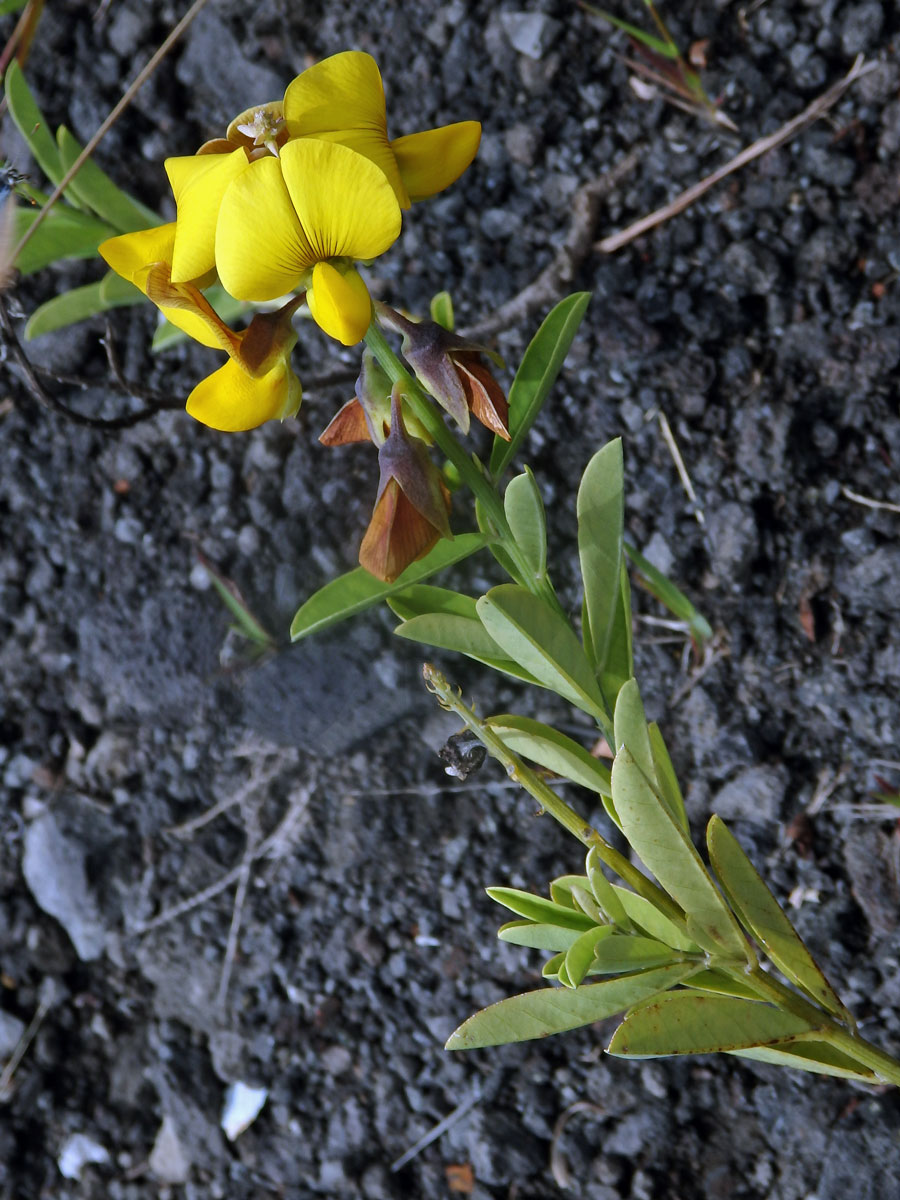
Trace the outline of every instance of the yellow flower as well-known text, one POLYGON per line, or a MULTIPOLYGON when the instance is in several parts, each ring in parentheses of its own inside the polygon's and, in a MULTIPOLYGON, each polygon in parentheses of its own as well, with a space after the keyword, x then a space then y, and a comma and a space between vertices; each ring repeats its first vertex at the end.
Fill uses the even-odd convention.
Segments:
POLYGON ((384 90, 378 66, 370 55, 357 51, 345 51, 315 64, 293 80, 284 95, 283 116, 289 139, 310 137, 346 145, 375 162, 389 179, 401 208, 440 192, 454 182, 472 162, 480 142, 481 124, 470 120, 393 139, 388 138, 384 90))
POLYGON ((215 267, 226 290, 237 299, 263 303, 305 286, 310 312, 326 333, 349 346, 362 339, 372 317, 370 296, 352 261, 369 260, 385 252, 399 235, 402 216, 395 195, 382 171, 368 159, 345 146, 313 139, 300 139, 281 146, 278 157, 267 154, 250 162, 244 149, 166 161, 178 208, 172 265, 172 282, 187 282, 215 267))
POLYGON ((103 242, 98 250, 110 267, 143 291, 172 323, 205 346, 225 351, 230 360, 194 388, 187 401, 187 412, 206 425, 228 432, 252 429, 268 420, 295 414, 303 397, 300 382, 290 367, 290 355, 297 338, 290 319, 304 297, 295 298, 275 313, 258 313, 244 331, 234 332, 224 323, 199 290, 211 281, 209 277, 176 284, 171 281, 171 264, 175 235, 175 223, 120 236, 103 242))

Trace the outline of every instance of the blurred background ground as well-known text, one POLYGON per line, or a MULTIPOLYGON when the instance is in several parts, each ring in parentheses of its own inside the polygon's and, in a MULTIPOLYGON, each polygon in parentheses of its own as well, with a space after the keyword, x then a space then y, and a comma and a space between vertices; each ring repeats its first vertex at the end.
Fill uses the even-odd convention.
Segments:
MULTIPOLYGON (((544 1198, 571 1193, 587 1199, 894 1197, 900 1172, 898 1097, 721 1058, 632 1064, 601 1057, 602 1029, 464 1057, 443 1052, 445 1036, 478 1006, 539 983, 539 956, 495 943, 500 914, 481 891, 492 882, 532 888, 579 866, 579 847, 534 814, 490 764, 463 786, 446 779, 434 752, 454 726, 420 689, 417 648, 391 640, 389 618, 377 613, 247 672, 222 666, 228 619, 196 564, 197 547, 238 583, 259 617, 282 636, 299 601, 354 560, 377 482, 372 453, 326 451, 314 440, 349 389, 310 389, 297 419, 238 436, 217 434, 172 411, 114 435, 78 427, 38 408, 10 369, 0 397, 0 1061, 6 1061, 37 1012, 43 1018, 0 1107, 0 1194, 4 1200, 342 1196, 544 1198), (219 1127, 227 1091, 236 1081, 268 1092, 259 1118, 232 1144, 219 1127), (449 1131, 396 1172, 390 1165, 461 1104, 449 1131), (234 954, 227 952, 236 886, 245 894, 234 954), (185 834, 171 832, 219 803, 225 812, 185 834), (555 1143, 553 1126, 579 1100, 555 1143)), ((706 84, 741 131, 738 137, 632 92, 622 41, 570 3, 328 4, 213 0, 96 152, 106 171, 170 216, 162 158, 191 152, 248 104, 273 98, 308 63, 351 46, 374 53, 385 77, 392 135, 470 117, 484 122, 482 153, 461 183, 409 213, 401 240, 369 273, 377 294, 421 313, 436 290, 451 290, 462 326, 486 317, 534 278, 566 236, 575 192, 637 149, 637 163, 602 205, 597 237, 626 226, 791 118, 863 54, 878 64, 815 126, 714 189, 688 211, 613 256, 589 255, 572 284, 594 296, 568 365, 526 448, 551 513, 555 580, 575 608, 574 487, 592 451, 613 435, 625 437, 628 536, 691 594, 717 632, 712 653, 701 666, 676 635, 645 620, 663 612, 637 592, 639 681, 683 779, 696 834, 714 809, 730 820, 872 1039, 900 1052, 900 892, 896 820, 867 808, 880 777, 898 788, 900 517, 850 496, 900 504, 897 366, 900 359, 900 76, 897 10, 875 2, 703 2, 663 11, 681 47, 708 40, 706 84), (706 519, 698 523, 660 429, 667 417, 706 519)), ((47 6, 26 73, 52 126, 63 122, 86 141, 186 6, 118 0, 47 6)), ((179 397, 212 365, 203 351, 149 355, 154 315, 146 308, 117 311, 112 327, 126 376, 179 397)), ((34 361, 97 382, 65 402, 110 417, 130 404, 109 389, 99 321, 31 344, 34 361)), ((584 733, 572 715, 464 664, 442 663, 482 712, 522 709, 584 733)), ((10 294, 21 311, 100 270, 80 263, 33 276, 10 294)), ((308 377, 355 359, 304 328, 296 359, 308 377)), ((514 364, 543 313, 498 338, 514 364)), ((0 136, 13 165, 36 176, 7 117, 0 136)), ((496 579, 489 561, 472 560, 457 577, 474 590, 496 579)), ((641 22, 637 2, 615 10, 641 22)))

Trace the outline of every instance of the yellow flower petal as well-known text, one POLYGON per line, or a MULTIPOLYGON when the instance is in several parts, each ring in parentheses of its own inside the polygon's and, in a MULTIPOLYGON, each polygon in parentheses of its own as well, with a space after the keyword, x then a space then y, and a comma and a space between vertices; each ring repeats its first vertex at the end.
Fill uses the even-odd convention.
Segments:
POLYGON ((233 181, 223 197, 218 217, 215 245, 215 259, 223 286, 234 298, 256 302, 272 300, 291 291, 298 286, 301 276, 318 258, 304 233, 282 176, 281 160, 268 156, 260 159, 233 181))
POLYGON ((396 158, 401 176, 411 201, 416 202, 442 191, 456 180, 469 166, 477 153, 481 136, 480 122, 466 121, 401 137, 391 142, 391 148, 396 158))
POLYGON ((294 414, 299 407, 302 394, 300 382, 285 359, 280 359, 268 374, 256 379, 247 374, 236 361, 231 360, 196 386, 187 400, 187 412, 200 422, 212 428, 228 432, 244 431, 255 428, 270 419, 283 418, 294 414))
POLYGON ((314 267, 311 286, 307 292, 307 303, 311 314, 319 326, 330 336, 348 346, 356 344, 364 337, 371 320, 371 299, 365 284, 354 268, 343 274, 327 262, 320 262, 314 267))
POLYGON ((146 273, 148 266, 158 262, 171 262, 176 226, 174 221, 160 226, 110 238, 99 245, 98 252, 112 270, 138 287, 146 294, 146 273))
POLYGON ((294 79, 284 95, 284 114, 290 138, 314 137, 349 146, 375 163, 387 177, 401 206, 409 207, 409 200, 388 141, 384 91, 380 73, 374 59, 368 54, 357 51, 346 51, 319 62, 294 79))
POLYGON ((207 272, 215 265, 215 243, 217 219, 223 195, 233 181, 249 170, 250 164, 243 149, 237 149, 228 154, 206 154, 166 159, 165 165, 178 209, 174 250, 172 257, 172 278, 175 283, 193 280, 207 272))
POLYGON ((294 208, 313 250, 313 262, 338 257, 369 260, 385 252, 399 236, 402 218, 397 200, 383 173, 368 159, 341 145, 309 139, 288 142, 281 151, 281 169, 294 208))

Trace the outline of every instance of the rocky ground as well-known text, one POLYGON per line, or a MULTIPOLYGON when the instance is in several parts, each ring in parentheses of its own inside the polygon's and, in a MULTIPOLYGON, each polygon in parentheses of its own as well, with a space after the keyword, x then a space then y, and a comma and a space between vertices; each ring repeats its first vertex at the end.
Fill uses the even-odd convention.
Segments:
MULTIPOLYGON (((9 361, 0 396, 0 1061, 8 1061, 30 1021, 40 1022, 0 1102, 0 1195, 5 1200, 178 1197, 488 1197, 665 1200, 704 1198, 879 1200, 899 1195, 898 1096, 722 1058, 631 1064, 602 1057, 603 1029, 462 1057, 441 1049, 447 1034, 478 1006, 538 983, 539 957, 494 941, 501 914, 482 893, 493 882, 541 890, 552 876, 579 868, 579 847, 532 812, 491 765, 462 786, 446 780, 434 751, 455 727, 420 688, 417 648, 391 640, 389 616, 375 613, 249 670, 235 670, 227 617, 196 558, 198 549, 238 583, 259 617, 282 637, 300 600, 353 562, 376 487, 372 453, 324 451, 315 440, 348 389, 310 386, 298 419, 240 436, 215 434, 172 410, 118 433, 82 427, 37 406, 9 361), (232 1142, 220 1123, 233 1084, 267 1092, 258 1118, 232 1142), (448 1130, 396 1170, 398 1159, 448 1116, 448 1130)), ((460 184, 410 213, 402 239, 372 270, 373 291, 414 311, 449 287, 462 325, 480 322, 527 285, 566 239, 575 193, 636 150, 636 161, 600 208, 596 238, 627 226, 795 115, 863 55, 877 64, 820 122, 711 191, 686 212, 613 255, 587 254, 572 283, 595 297, 567 368, 527 446, 551 512, 555 577, 572 606, 578 602, 573 507, 577 477, 593 451, 612 435, 625 437, 629 537, 691 594, 717 632, 706 661, 692 660, 652 599, 637 592, 639 679, 672 748, 698 834, 713 809, 730 819, 873 1041, 900 1053, 900 889, 896 817, 871 801, 880 777, 897 790, 900 436, 895 373, 900 362, 900 76, 897 11, 876 2, 703 2, 672 10, 670 28, 683 48, 708 38, 706 82, 741 131, 736 137, 629 88, 623 41, 566 2, 372 5, 212 0, 98 150, 98 162, 147 202, 169 212, 162 158, 190 152, 248 104, 275 97, 308 62, 352 46, 373 52, 383 68, 393 134, 469 117, 485 124, 480 157, 460 184), (665 415, 696 491, 699 522, 660 428, 665 415)), ((49 119, 87 140, 185 7, 116 0, 47 6, 26 71, 49 119)), ((29 345, 34 362, 93 385, 47 384, 67 405, 107 418, 140 406, 111 388, 98 320, 29 345)), ((211 365, 203 351, 148 354, 154 314, 137 307, 114 313, 113 332, 125 375, 179 400, 211 365)), ((483 712, 519 709, 573 724, 576 718, 473 667, 442 661, 483 712)), ((30 278, 6 295, 14 312, 98 275, 97 264, 68 264, 30 278)), ((309 379, 354 360, 304 326, 296 361, 309 379)), ((514 364, 543 312, 498 337, 514 364)), ((7 118, 1 144, 16 166, 37 175, 7 118)), ((489 561, 471 561, 458 577, 475 589, 495 579, 489 561)), ((641 22, 640 4, 615 9, 641 22)))

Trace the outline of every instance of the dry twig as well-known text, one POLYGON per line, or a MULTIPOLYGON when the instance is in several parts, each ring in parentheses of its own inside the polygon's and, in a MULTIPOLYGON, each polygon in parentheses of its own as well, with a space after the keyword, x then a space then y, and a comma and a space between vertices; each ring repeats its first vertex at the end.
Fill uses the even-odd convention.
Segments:
POLYGON ((824 115, 859 78, 875 69, 876 63, 865 63, 863 56, 859 55, 847 75, 833 85, 798 115, 774 133, 759 139, 743 150, 727 163, 684 191, 672 201, 637 221, 622 231, 604 238, 595 244, 594 249, 603 254, 613 253, 645 233, 682 212, 719 182, 751 162, 788 141, 811 123, 824 115))

